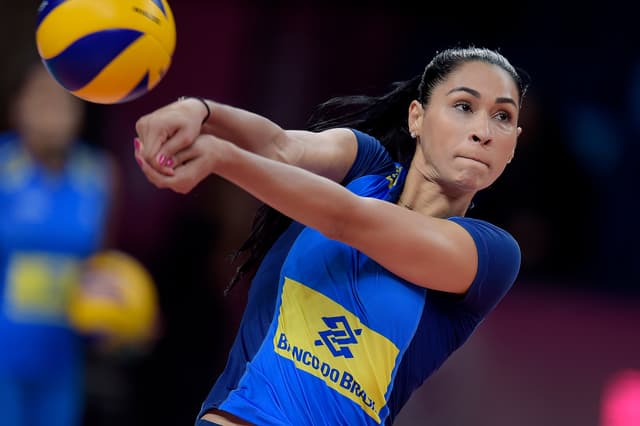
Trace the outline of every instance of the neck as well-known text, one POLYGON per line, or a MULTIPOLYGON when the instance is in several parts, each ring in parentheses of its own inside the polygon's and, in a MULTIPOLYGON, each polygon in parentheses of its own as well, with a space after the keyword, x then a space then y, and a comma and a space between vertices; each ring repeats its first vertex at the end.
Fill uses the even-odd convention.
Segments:
POLYGON ((471 204, 472 199, 475 193, 465 193, 457 195, 452 195, 446 192, 442 186, 428 179, 417 171, 415 167, 409 169, 402 194, 400 196, 397 204, 401 206, 428 216, 443 218, 455 216, 464 216, 471 204))
POLYGON ((35 149, 27 144, 26 149, 32 159, 43 167, 51 172, 57 173, 63 169, 67 158, 67 152, 59 149, 35 149))

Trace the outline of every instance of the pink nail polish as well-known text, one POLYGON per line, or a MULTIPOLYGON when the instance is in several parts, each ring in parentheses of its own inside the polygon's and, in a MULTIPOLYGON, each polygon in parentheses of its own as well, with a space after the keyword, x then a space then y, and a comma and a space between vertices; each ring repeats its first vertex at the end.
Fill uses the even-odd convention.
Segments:
POLYGON ((141 160, 140 158, 136 156, 136 158, 135 156, 136 161, 141 168, 142 166, 143 165, 141 160))
POLYGON ((173 159, 171 158, 170 158, 166 160, 165 165, 167 167, 172 167, 174 163, 173 159))
POLYGON ((140 140, 138 138, 134 138, 134 146, 136 151, 140 151, 141 145, 140 140))
POLYGON ((157 161, 159 165, 163 166, 166 159, 166 156, 163 154, 159 154, 157 158, 157 161))

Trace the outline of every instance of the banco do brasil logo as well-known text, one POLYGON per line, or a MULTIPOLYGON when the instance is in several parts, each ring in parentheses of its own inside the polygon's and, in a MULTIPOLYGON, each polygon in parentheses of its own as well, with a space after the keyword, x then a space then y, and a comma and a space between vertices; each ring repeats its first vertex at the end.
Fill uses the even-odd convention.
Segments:
POLYGON ((322 317, 322 319, 329 329, 318 332, 321 338, 317 340, 313 343, 317 346, 325 345, 330 351, 334 357, 342 356, 346 358, 353 358, 353 354, 347 345, 353 345, 358 343, 356 336, 358 336, 362 333, 362 329, 352 329, 345 316, 339 316, 335 317, 322 317))

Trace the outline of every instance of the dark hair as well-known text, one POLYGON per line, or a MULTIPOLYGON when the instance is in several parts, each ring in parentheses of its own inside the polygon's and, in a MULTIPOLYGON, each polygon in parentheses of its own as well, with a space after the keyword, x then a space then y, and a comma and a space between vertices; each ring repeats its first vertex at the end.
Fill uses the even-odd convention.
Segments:
MULTIPOLYGON (((414 100, 419 100, 423 105, 427 105, 436 86, 445 81, 449 74, 465 63, 473 61, 479 61, 499 66, 511 76, 518 89, 520 105, 525 94, 527 85, 519 74, 506 58, 496 51, 485 48, 468 47, 447 49, 438 53, 425 68, 423 73, 405 81, 393 83, 387 93, 379 96, 349 96, 333 98, 317 106, 307 122, 306 130, 319 131, 339 127, 354 128, 377 138, 395 160, 408 168, 415 150, 415 141, 410 135, 408 128, 408 111, 410 103, 414 100)), ((247 258, 242 262, 225 290, 225 294, 248 273, 252 276, 269 249, 277 239, 291 223, 291 219, 264 203, 257 211, 250 235, 234 255, 233 260, 248 252, 247 258)))
POLYGON ((428 104, 434 88, 444 81, 449 75, 452 72, 462 65, 468 62, 478 61, 498 66, 508 73, 513 80, 518 90, 519 100, 519 105, 522 106, 522 101, 527 89, 528 84, 509 61, 499 52, 485 48, 468 47, 466 48, 460 48, 448 49, 438 53, 425 68, 418 90, 419 94, 419 99, 423 105, 428 104))

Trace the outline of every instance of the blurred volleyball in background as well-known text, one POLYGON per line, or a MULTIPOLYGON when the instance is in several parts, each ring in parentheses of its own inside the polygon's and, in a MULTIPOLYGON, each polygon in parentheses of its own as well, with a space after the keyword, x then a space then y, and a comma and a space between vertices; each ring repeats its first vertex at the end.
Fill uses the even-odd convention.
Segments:
POLYGON ((87 260, 80 275, 79 283, 71 293, 68 315, 71 326, 83 335, 99 338, 112 347, 133 346, 147 343, 155 337, 159 311, 155 284, 149 272, 139 261, 124 252, 112 250, 99 252, 87 260))
POLYGON ((121 103, 136 99, 156 87, 169 69, 176 44, 175 21, 167 1, 163 0, 44 0, 39 7, 36 31, 36 41, 38 52, 49 72, 64 88, 78 97, 91 102, 105 104, 121 103))

